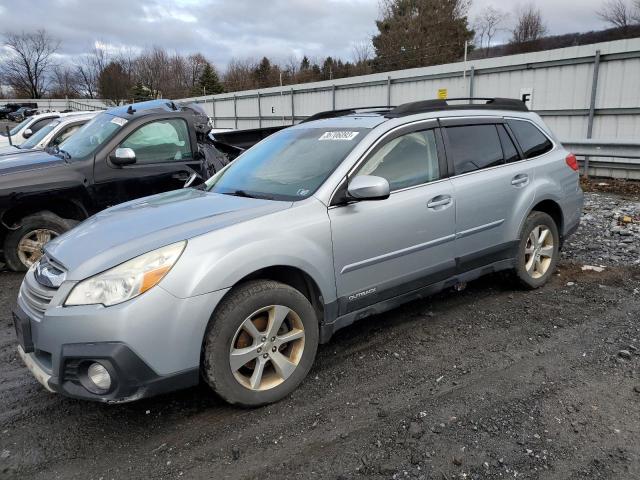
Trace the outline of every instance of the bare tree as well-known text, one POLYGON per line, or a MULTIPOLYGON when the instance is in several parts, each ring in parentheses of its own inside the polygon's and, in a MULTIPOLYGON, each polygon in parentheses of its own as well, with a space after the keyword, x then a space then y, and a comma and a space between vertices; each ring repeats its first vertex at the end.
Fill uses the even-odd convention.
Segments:
POLYGON ((358 75, 364 75, 372 72, 372 62, 374 55, 373 45, 370 40, 363 40, 353 44, 352 50, 353 68, 353 74, 358 75))
POLYGON ((106 49, 95 46, 88 54, 76 59, 76 69, 80 84, 80 89, 84 95, 90 98, 96 98, 99 87, 99 78, 104 69, 109 62, 109 56, 106 49))
POLYGON ((202 74, 205 67, 208 63, 206 59, 203 55, 199 53, 189 55, 186 59, 186 66, 188 73, 188 87, 191 91, 195 88, 202 74))
POLYGON ((167 78, 169 74, 169 55, 163 48, 155 46, 145 51, 136 59, 134 68, 135 72, 135 78, 150 90, 152 97, 157 98, 163 96, 163 89, 167 84, 167 78))
POLYGON ((251 59, 240 59, 232 58, 223 77, 223 83, 226 91, 238 91, 256 88, 256 82, 253 73, 257 66, 257 62, 251 59))
POLYGON ((6 33, 4 45, 9 51, 9 55, 2 65, 2 76, 6 84, 12 87, 15 93, 27 95, 31 98, 41 98, 45 92, 50 71, 54 65, 53 58, 60 45, 60 41, 54 39, 44 30, 39 30, 34 33, 6 33))
POLYGON ((512 37, 511 42, 516 44, 538 40, 546 34, 547 28, 542 18, 540 10, 533 4, 529 4, 519 11, 517 13, 517 19, 516 24, 512 32, 512 37))
POLYGON ((626 0, 606 0, 602 6, 601 9, 596 12, 601 19, 615 27, 622 28, 626 28, 636 22, 640 22, 640 0, 634 1, 635 8, 628 4, 626 0))
POLYGON ((51 96, 55 98, 59 97, 76 98, 81 96, 81 81, 76 69, 68 65, 56 66, 53 68, 52 81, 51 96))
POLYGON ((485 55, 486 55, 494 37, 501 28, 501 26, 508 16, 508 13, 502 11, 497 9, 492 6, 488 6, 483 9, 475 19, 474 24, 474 28, 476 35, 476 39, 477 45, 480 49, 485 48, 485 55))

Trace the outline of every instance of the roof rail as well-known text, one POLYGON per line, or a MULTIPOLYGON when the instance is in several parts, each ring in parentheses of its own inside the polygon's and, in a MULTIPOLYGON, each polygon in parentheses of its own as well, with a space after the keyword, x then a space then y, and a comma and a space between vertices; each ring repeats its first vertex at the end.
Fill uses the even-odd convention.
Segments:
POLYGON ((369 106, 367 107, 357 107, 344 109, 323 111, 314 114, 301 121, 300 123, 304 123, 316 120, 334 118, 359 113, 384 113, 392 111, 396 107, 392 106, 369 106))
POLYGON ((518 99, 502 98, 492 98, 477 97, 473 98, 456 98, 427 100, 403 104, 389 111, 384 117, 395 118, 414 114, 444 110, 481 109, 493 109, 519 111, 529 111, 525 103, 518 99), (477 101, 483 101, 486 103, 472 103, 477 101), (450 102, 466 102, 464 103, 448 103, 450 102))

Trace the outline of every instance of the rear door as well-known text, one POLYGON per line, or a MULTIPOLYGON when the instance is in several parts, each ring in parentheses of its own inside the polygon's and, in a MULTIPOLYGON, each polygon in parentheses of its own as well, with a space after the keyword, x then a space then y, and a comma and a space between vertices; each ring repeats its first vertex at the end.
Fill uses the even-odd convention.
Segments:
POLYGON ((195 139, 190 133, 189 126, 184 118, 174 117, 149 121, 139 126, 116 144, 107 154, 105 158, 96 158, 95 177, 95 190, 102 208, 133 199, 181 188, 193 173, 202 174, 202 164, 195 139), (120 166, 114 165, 109 159, 117 148, 130 148, 135 152, 136 161, 133 165, 120 166))
POLYGON ((390 182, 391 196, 384 200, 356 202, 329 207, 334 253, 334 263, 340 315, 348 313, 378 302, 415 290, 452 274, 455 265, 452 246, 455 235, 455 211, 452 185, 447 178, 441 139, 436 123, 432 121, 393 132, 380 142, 364 159, 350 176, 371 175, 383 177, 390 182))
POLYGON ((466 271, 512 257, 516 239, 513 235, 513 224, 519 222, 515 214, 533 205, 534 195, 532 184, 534 171, 529 163, 523 159, 510 131, 501 118, 463 119, 445 119, 441 120, 450 169, 453 173, 451 179, 456 200, 456 230, 455 253, 459 271, 466 271))

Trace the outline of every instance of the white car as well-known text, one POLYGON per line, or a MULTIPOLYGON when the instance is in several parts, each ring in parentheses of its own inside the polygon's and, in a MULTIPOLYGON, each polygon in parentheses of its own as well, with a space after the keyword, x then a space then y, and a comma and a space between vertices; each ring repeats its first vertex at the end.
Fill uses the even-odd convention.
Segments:
MULTIPOLYGON (((0 130, 0 147, 8 146, 12 145, 16 146, 20 145, 30 137, 53 120, 62 117, 79 113, 80 112, 72 112, 64 114, 57 112, 49 112, 45 113, 39 114, 27 118, 11 129, 7 132, 6 130, 0 130)), ((90 112, 81 112, 85 114, 90 112)))
POLYGON ((71 112, 67 113, 56 114, 59 116, 52 119, 48 117, 47 122, 37 132, 33 133, 19 145, 9 145, 0 147, 0 158, 4 156, 11 155, 25 151, 32 150, 41 150, 50 147, 57 146, 69 137, 82 126, 100 112, 71 112))

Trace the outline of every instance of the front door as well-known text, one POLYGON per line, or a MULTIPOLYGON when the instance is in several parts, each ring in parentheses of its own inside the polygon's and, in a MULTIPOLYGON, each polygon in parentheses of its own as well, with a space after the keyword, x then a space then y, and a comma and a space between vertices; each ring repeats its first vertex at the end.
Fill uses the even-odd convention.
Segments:
POLYGON ((391 134, 378 144, 352 175, 372 175, 387 178, 391 188, 390 198, 383 200, 355 202, 329 208, 334 252, 334 265, 340 315, 407 293, 452 274, 455 264, 452 249, 455 231, 455 201, 451 182, 440 174, 444 169, 439 130, 423 126, 391 134))
POLYGON ((197 153, 197 147, 191 144, 188 127, 185 120, 178 118, 153 120, 142 125, 117 145, 106 158, 96 159, 95 178, 96 196, 101 203, 100 208, 145 196, 182 188, 193 172, 202 175, 202 161, 197 153), (109 157, 117 148, 130 148, 135 152, 136 160, 133 165, 118 166, 111 164, 109 157))

